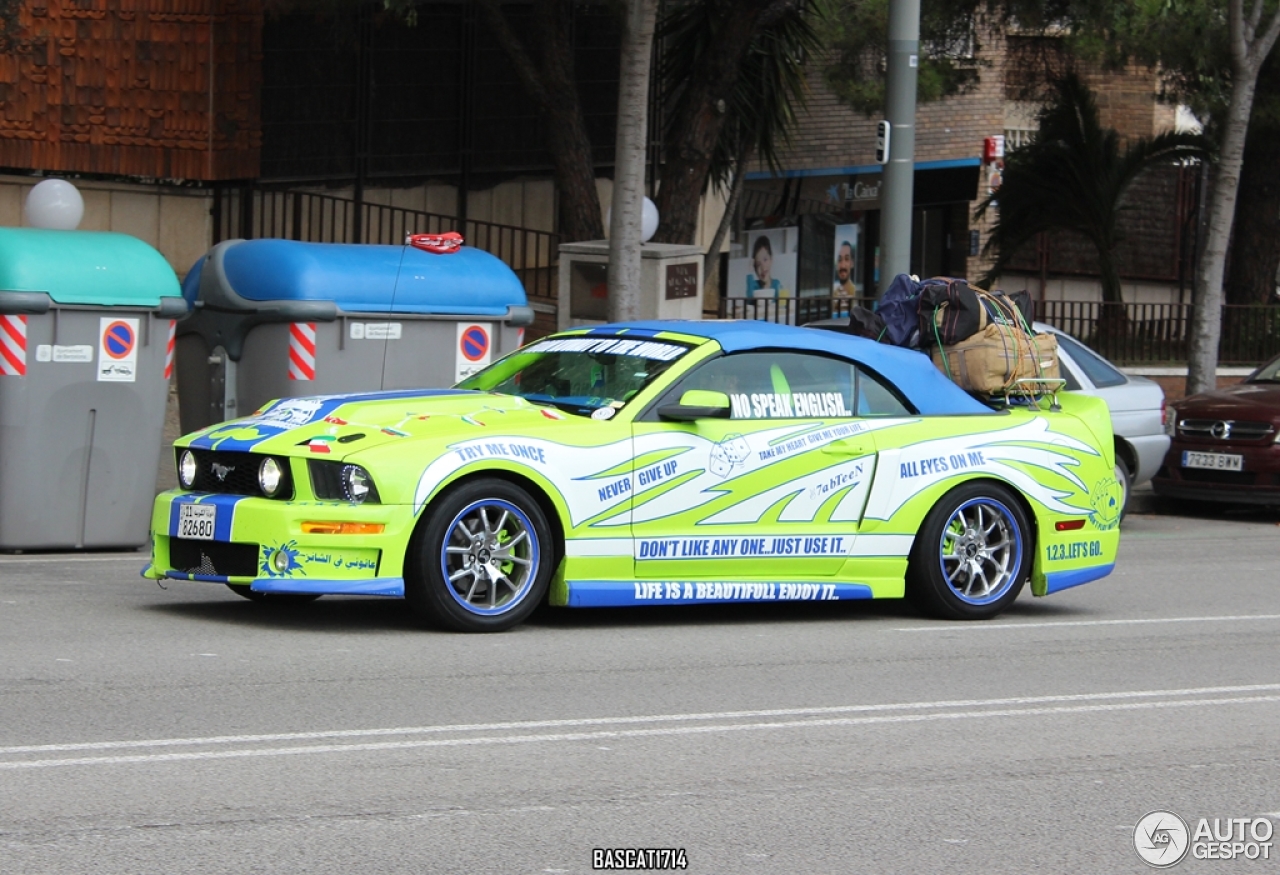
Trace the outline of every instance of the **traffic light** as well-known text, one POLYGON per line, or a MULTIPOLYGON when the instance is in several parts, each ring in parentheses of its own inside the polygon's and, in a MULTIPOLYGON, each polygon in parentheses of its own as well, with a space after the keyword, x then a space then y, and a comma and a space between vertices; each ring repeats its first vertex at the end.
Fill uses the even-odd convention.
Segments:
POLYGON ((890 159, 890 145, 891 125, 887 120, 882 120, 877 123, 876 136, 876 161, 880 164, 886 164, 890 159))

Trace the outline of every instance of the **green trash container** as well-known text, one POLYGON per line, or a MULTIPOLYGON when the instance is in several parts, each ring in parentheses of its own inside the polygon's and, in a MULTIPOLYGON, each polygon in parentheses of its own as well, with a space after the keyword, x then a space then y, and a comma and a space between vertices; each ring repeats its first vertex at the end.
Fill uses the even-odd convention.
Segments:
POLYGON ((0 227, 0 550, 137 547, 146 543, 162 442, 174 337, 174 320, 188 312, 176 275, 160 253, 140 239, 116 233, 0 227))

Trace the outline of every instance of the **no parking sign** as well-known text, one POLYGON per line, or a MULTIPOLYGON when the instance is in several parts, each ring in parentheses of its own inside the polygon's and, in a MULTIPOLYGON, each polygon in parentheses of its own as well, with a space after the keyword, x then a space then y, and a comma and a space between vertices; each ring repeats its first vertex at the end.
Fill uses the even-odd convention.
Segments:
POLYGON ((101 317, 100 322, 100 331, 97 368, 97 381, 136 382, 139 319, 133 318, 101 317))
POLYGON ((455 382, 460 381, 489 365, 492 359, 492 324, 457 323, 457 340, 455 360, 455 382))

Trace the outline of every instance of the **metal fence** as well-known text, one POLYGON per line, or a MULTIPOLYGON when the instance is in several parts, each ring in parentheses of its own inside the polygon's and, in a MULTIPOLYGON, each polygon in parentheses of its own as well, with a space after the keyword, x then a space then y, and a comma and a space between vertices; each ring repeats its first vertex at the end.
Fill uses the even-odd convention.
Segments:
POLYGON ((530 298, 549 303, 556 300, 559 235, 548 232, 427 212, 407 208, 360 201, 317 192, 245 186, 215 189, 213 209, 214 242, 237 238, 279 238, 311 242, 403 244, 407 234, 459 231, 468 245, 484 250, 503 260, 519 276, 530 298))
POLYGON ((848 317, 851 308, 858 303, 870 308, 873 299, 841 297, 804 297, 766 298, 721 297, 718 318, 759 320, 786 324, 799 325, 834 317, 848 317))
MULTIPOLYGON (((1150 364, 1186 364, 1189 355, 1192 308, 1189 304, 1140 304, 1106 305, 1101 302, 1048 301, 1037 304, 1037 319, 1072 335, 1115 363, 1127 365, 1150 364)), ((1228 366, 1254 366, 1280 354, 1280 306, 1223 305, 1222 312, 1222 331, 1219 349, 1219 363, 1228 366)), ((722 298, 718 316, 722 318, 756 319, 798 325, 833 317, 846 317, 852 305, 872 306, 872 300, 826 297, 772 299, 722 298)))
MULTIPOLYGON (((1192 305, 1175 303, 1109 305, 1101 302, 1047 301, 1040 305, 1040 320, 1073 335, 1107 358, 1122 364, 1158 363, 1186 364, 1190 349, 1192 305)), ((1264 305, 1223 305, 1218 362, 1223 365, 1246 366, 1257 365, 1280 353, 1280 307, 1264 305)))

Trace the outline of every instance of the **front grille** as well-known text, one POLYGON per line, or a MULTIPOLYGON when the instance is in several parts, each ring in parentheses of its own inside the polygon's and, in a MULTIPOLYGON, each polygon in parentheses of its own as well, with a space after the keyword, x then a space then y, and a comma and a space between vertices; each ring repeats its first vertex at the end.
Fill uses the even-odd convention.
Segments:
POLYGON ((1178 425, 1178 431, 1182 436, 1220 440, 1230 440, 1251 441, 1263 439, 1272 434, 1273 428, 1271 423, 1228 420, 1200 419, 1182 419, 1178 425))
POLYGON ((255 544, 194 540, 170 538, 170 564, 173 569, 185 573, 205 576, 258 577, 259 546, 255 544))
POLYGON ((1182 469, 1181 474, 1183 481, 1235 486, 1252 486, 1257 485, 1257 475, 1252 472, 1243 472, 1197 469, 1182 469))
MULTIPOLYGON (((247 452, 215 451, 191 449, 197 461, 197 472, 191 491, 265 497, 258 482, 259 467, 266 455, 247 452)), ((293 487, 289 459, 284 457, 275 457, 283 472, 280 489, 272 498, 286 500, 293 498, 293 487)), ((175 448, 175 462, 180 468, 181 456, 188 448, 175 448)))

